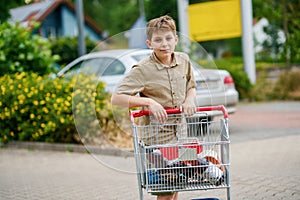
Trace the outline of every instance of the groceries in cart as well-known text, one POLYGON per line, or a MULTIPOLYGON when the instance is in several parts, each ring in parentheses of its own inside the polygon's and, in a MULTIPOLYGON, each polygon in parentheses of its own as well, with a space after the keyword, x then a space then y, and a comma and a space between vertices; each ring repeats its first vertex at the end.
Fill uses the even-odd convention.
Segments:
POLYGON ((147 174, 148 184, 163 184, 170 183, 168 184, 180 183, 207 182, 207 184, 212 184, 216 186, 221 185, 224 181, 224 168, 220 164, 217 158, 202 153, 202 146, 194 143, 192 144, 185 144, 181 146, 165 147, 154 149, 146 155, 148 166, 149 164, 147 174))
POLYGON ((130 112, 132 124, 134 146, 140 195, 140 199, 143 199, 143 189, 148 193, 152 194, 180 192, 200 190, 223 189, 227 189, 227 200, 230 200, 230 185, 229 174, 230 170, 229 153, 229 146, 230 142, 228 128, 228 114, 224 106, 216 106, 212 107, 198 107, 196 115, 187 117, 182 115, 181 111, 176 109, 166 110, 168 117, 168 121, 163 123, 157 123, 150 120, 150 124, 136 124, 135 117, 148 116, 152 113, 143 110, 130 112), (210 120, 205 112, 214 110, 222 111, 224 115, 210 120), (175 140, 165 141, 170 139, 166 135, 170 135, 173 134, 175 140))

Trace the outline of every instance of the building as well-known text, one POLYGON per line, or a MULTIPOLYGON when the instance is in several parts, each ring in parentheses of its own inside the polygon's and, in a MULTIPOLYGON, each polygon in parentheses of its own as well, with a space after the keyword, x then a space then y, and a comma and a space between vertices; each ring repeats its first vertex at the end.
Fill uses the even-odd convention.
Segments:
MULTIPOLYGON (((75 9, 74 5, 70 2, 66 0, 47 0, 49 1, 38 2, 12 9, 10 11, 11 18, 10 21, 15 22, 20 22, 23 26, 28 26, 30 22, 35 21, 42 23, 38 29, 33 32, 45 38, 52 37, 74 37, 78 35, 78 29, 76 16, 75 9)), ((103 40, 103 31, 99 28, 97 24, 90 19, 87 15, 84 15, 84 30, 85 36, 94 41, 103 40)))

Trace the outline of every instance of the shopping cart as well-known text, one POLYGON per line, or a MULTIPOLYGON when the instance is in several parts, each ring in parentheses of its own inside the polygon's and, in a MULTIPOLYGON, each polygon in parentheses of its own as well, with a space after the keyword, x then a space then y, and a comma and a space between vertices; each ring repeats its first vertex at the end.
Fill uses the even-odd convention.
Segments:
POLYGON ((170 192, 177 192, 201 190, 222 189, 226 189, 227 200, 230 200, 230 185, 229 174, 230 170, 229 153, 229 149, 228 114, 224 106, 212 106, 210 107, 198 107, 196 113, 192 116, 186 116, 177 109, 167 109, 168 118, 167 122, 161 123, 157 122, 148 110, 130 111, 130 118, 132 123, 133 137, 135 155, 140 199, 142 200, 145 192, 155 194, 170 192), (212 111, 221 113, 220 117, 216 117, 212 120, 208 113, 212 111), (139 120, 143 121, 148 120, 147 125, 138 125, 139 120))

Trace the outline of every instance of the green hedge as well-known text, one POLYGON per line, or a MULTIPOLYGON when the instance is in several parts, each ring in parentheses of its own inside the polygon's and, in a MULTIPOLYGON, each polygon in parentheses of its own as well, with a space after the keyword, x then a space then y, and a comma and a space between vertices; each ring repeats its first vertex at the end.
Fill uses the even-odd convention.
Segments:
MULTIPOLYGON (((53 54, 60 55, 60 60, 56 61, 58 62, 56 63, 62 67, 68 64, 77 58, 78 58, 78 38, 76 37, 62 37, 58 38, 51 38, 51 49, 53 53, 53 54)), ((97 43, 92 41, 88 38, 85 38, 86 53, 90 53, 91 52, 96 48, 97 44, 97 43)))
POLYGON ((38 27, 38 24, 32 24, 27 29, 20 24, 2 23, 0 26, 0 76, 3 76, 5 74, 13 74, 17 72, 34 72, 38 74, 43 75, 55 70, 55 62, 59 59, 59 55, 53 55, 50 48, 51 44, 47 39, 37 35, 32 35, 32 28, 38 27))
POLYGON ((11 140, 28 141, 56 142, 65 143, 80 143, 81 139, 77 133, 74 122, 74 113, 82 116, 77 123, 86 125, 84 129, 77 127, 83 131, 91 130, 91 125, 87 122, 92 121, 95 113, 102 127, 108 132, 115 129, 112 117, 112 111, 109 106, 110 96, 105 92, 103 83, 95 84, 90 77, 75 77, 71 80, 63 79, 51 79, 46 76, 41 76, 34 73, 27 73, 23 72, 10 75, 8 74, 0 77, 1 86, 0 89, 0 141, 5 143, 11 140), (74 99, 76 99, 76 105, 71 106, 74 99), (81 83, 76 91, 76 83, 81 83), (85 120, 83 124, 80 120, 85 120))
POLYGON ((236 88, 239 93, 239 98, 242 99, 247 99, 251 93, 252 87, 253 87, 247 75, 244 70, 242 58, 223 58, 225 59, 215 60, 216 67, 217 65, 218 69, 223 69, 228 71, 231 75, 234 80, 236 88))

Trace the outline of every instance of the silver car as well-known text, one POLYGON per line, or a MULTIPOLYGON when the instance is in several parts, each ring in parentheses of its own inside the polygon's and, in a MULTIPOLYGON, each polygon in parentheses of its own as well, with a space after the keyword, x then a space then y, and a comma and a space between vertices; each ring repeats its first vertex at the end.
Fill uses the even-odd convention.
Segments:
MULTIPOLYGON (((150 55, 153 51, 146 49, 124 49, 120 50, 106 50, 87 54, 80 57, 71 62, 58 72, 57 77, 71 77, 78 72, 79 69, 89 74, 95 74, 99 77, 99 81, 103 81, 106 85, 106 90, 109 92, 113 92, 116 87, 124 76, 127 73, 131 70, 132 66, 142 59, 150 55)), ((197 106, 201 106, 224 105, 229 113, 234 113, 236 110, 236 106, 238 102, 238 93, 235 87, 234 82, 229 72, 225 70, 208 69, 204 69, 196 63, 192 61, 193 70, 197 86, 196 85, 197 97, 197 106)), ((218 115, 219 113, 210 112, 210 115, 218 115)))

